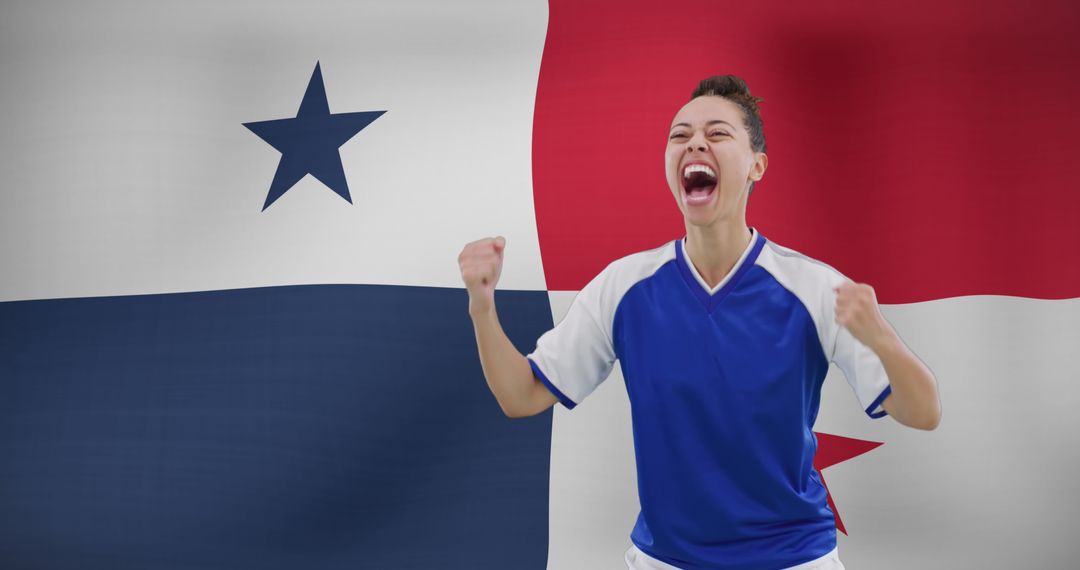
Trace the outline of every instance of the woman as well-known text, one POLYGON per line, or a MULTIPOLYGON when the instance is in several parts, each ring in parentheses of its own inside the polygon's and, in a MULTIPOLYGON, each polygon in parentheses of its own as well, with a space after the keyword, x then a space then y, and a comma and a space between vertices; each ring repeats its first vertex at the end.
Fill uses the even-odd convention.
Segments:
POLYGON ((930 431, 938 425, 941 415, 935 377, 904 344, 880 312, 871 286, 854 283, 829 266, 774 243, 745 223, 747 200, 755 182, 762 178, 769 163, 756 99, 739 77, 723 76, 704 79, 672 121, 665 157, 668 185, 685 219, 686 236, 654 249, 629 255, 613 262, 582 289, 563 320, 539 339, 534 353, 520 355, 500 328, 494 305, 494 288, 500 274, 505 240, 501 237, 468 243, 459 257, 484 374, 503 411, 510 417, 532 416, 559 402, 571 409, 608 377, 616 359, 620 361, 631 405, 641 511, 631 536, 633 546, 625 555, 628 568, 843 569, 836 548, 835 524, 819 474, 811 467, 817 444, 812 429, 818 410, 821 386, 831 362, 840 367, 870 417, 890 416, 905 425, 930 431))

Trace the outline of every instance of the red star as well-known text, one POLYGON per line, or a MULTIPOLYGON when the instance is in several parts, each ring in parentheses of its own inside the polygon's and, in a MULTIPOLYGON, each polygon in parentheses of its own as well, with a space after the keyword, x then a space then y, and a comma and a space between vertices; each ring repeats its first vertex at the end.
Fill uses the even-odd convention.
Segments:
POLYGON ((825 482, 823 470, 828 467, 845 461, 863 454, 883 444, 883 442, 875 442, 855 439, 823 433, 814 432, 818 440, 818 446, 813 465, 821 474, 822 482, 825 486, 828 493, 828 504, 835 516, 837 529, 846 535, 846 531, 832 497, 825 482))

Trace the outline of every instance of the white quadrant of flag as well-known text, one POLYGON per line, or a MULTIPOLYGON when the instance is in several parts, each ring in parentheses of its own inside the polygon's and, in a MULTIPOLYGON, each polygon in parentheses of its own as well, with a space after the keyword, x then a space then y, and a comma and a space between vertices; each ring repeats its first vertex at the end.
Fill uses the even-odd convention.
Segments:
POLYGON ((1 300, 191 291, 306 283, 356 283, 461 287, 456 257, 465 243, 485 236, 506 235, 509 253, 500 286, 517 290, 544 290, 531 187, 531 119, 548 12, 545 2, 452 4, 414 1, 354 4, 343 13, 333 4, 257 3, 204 4, 201 9, 165 3, 105 4, 86 11, 74 3, 8 6, 3 9, 0 116, 10 135, 0 138, 0 164, 7 176, 0 198, 0 255, 6 276, 0 282, 1 300), (352 207, 309 175, 264 212, 260 212, 281 154, 243 127, 243 123, 295 117, 316 62, 320 62, 331 113, 385 110, 385 114, 339 148, 353 200, 352 207))

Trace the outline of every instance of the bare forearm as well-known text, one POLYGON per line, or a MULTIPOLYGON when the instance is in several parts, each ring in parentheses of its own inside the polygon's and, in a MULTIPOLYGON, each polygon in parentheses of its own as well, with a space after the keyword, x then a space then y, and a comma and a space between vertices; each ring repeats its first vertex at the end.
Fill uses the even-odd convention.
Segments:
POLYGON ((488 384, 505 414, 511 417, 518 417, 536 414, 550 406, 554 399, 550 402, 537 401, 539 387, 526 357, 519 352, 506 335, 499 322, 494 306, 481 310, 470 310, 470 316, 473 321, 482 368, 488 384))
POLYGON ((931 430, 937 428, 941 418, 941 408, 936 379, 929 369, 903 342, 894 332, 871 347, 881 360, 893 391, 883 404, 889 414, 902 424, 920 429, 931 430))

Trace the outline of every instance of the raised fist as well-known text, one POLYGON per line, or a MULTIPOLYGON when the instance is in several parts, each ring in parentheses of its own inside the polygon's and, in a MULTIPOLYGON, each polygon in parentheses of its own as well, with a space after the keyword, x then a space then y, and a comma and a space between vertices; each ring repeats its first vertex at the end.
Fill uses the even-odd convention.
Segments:
POLYGON ((458 259, 462 277, 470 297, 470 312, 482 309, 487 309, 493 306, 495 286, 500 276, 503 262, 503 256, 506 240, 501 236, 493 238, 486 238, 469 243, 465 246, 458 259))

